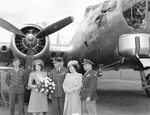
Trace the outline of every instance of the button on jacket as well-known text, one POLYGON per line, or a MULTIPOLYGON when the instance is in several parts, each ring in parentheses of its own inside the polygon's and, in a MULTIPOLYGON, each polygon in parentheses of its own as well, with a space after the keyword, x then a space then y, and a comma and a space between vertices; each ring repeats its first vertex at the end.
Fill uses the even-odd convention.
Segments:
POLYGON ((18 71, 14 70, 16 69, 9 70, 6 76, 6 83, 10 88, 10 93, 21 94, 25 93, 24 92, 25 87, 24 87, 27 80, 25 77, 25 70, 21 68, 20 67, 18 71))

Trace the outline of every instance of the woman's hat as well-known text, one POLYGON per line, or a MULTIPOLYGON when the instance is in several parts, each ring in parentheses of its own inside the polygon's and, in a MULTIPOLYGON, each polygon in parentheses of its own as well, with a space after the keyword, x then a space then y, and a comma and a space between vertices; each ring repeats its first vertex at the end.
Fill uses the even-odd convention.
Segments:
POLYGON ((40 66, 44 67, 44 62, 40 59, 35 60, 32 64, 33 68, 36 64, 42 65, 40 66))
POLYGON ((79 65, 77 60, 72 60, 70 61, 69 61, 67 65, 68 67, 74 65, 80 66, 79 65))

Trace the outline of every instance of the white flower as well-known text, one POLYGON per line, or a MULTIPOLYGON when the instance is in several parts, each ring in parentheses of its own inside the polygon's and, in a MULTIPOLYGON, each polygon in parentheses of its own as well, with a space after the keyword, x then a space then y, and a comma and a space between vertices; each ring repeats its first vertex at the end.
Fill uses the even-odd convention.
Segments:
POLYGON ((44 79, 41 79, 41 82, 44 82, 44 79))
POLYGON ((49 87, 49 89, 52 89, 52 87, 49 87))
POLYGON ((53 83, 49 82, 49 86, 50 85, 53 83))
POLYGON ((53 79, 49 79, 50 83, 52 80, 53 79))
POLYGON ((45 83, 49 83, 49 80, 47 79, 45 79, 45 83))
POLYGON ((56 83, 52 82, 52 85, 55 86, 55 84, 56 83))
POLYGON ((52 79, 48 77, 46 77, 47 82, 48 81, 51 81, 52 79))

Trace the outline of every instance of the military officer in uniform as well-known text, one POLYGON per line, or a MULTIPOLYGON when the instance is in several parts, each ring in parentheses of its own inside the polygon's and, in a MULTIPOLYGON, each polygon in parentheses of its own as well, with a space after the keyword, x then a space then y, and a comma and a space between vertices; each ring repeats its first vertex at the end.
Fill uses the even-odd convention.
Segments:
POLYGON ((65 96, 64 91, 62 86, 65 78, 65 76, 68 70, 66 69, 68 68, 63 67, 63 59, 60 57, 55 58, 53 59, 54 69, 50 71, 49 76, 49 77, 53 79, 55 83, 55 90, 53 94, 52 95, 52 115, 63 115, 64 104, 64 100, 65 96))
POLYGON ((97 115, 96 104, 96 100, 97 96, 96 92, 97 86, 97 80, 98 82, 97 74, 93 71, 92 67, 94 64, 91 60, 87 59, 84 59, 83 66, 84 70, 86 71, 84 75, 83 76, 82 83, 81 94, 82 110, 82 115, 97 115))
POLYGON ((28 80, 25 77, 25 70, 21 68, 19 68, 20 64, 20 60, 18 58, 14 58, 16 59, 13 59, 13 67, 14 65, 13 69, 9 70, 6 76, 6 83, 9 87, 10 89, 10 93, 9 91, 10 95, 10 115, 17 115, 14 113, 16 100, 17 97, 19 110, 19 115, 25 115, 24 110, 24 98, 25 82, 28 80))

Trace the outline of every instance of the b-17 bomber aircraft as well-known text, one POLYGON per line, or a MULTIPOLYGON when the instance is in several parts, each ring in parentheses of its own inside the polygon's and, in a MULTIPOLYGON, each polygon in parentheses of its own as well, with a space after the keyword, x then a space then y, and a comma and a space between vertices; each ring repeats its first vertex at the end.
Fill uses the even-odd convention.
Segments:
MULTIPOLYGON (((31 66, 31 62, 35 59, 39 58, 43 59, 45 63, 45 67, 51 66, 51 62, 50 57, 52 58, 58 56, 64 57, 65 64, 72 59, 77 59, 82 64, 83 59, 87 58, 94 62, 95 69, 106 71, 112 70, 127 69, 133 69, 139 71, 141 76, 142 85, 145 90, 147 96, 150 97, 150 86, 149 77, 145 75, 144 71, 150 68, 150 13, 150 0, 107 0, 107 1, 94 5, 89 6, 86 8, 83 21, 81 22, 69 44, 70 45, 52 45, 49 40, 48 35, 49 35, 69 24, 73 22, 73 18, 71 17, 66 18, 47 27, 43 29, 37 25, 29 24, 20 29, 17 28, 8 22, 1 18, 0 19, 0 26, 14 33, 14 35, 11 40, 11 44, 0 44, 0 61, 6 62, 12 60, 12 57, 17 57, 24 61, 25 67, 27 71, 30 71, 31 66)), ((100 71, 96 72, 99 74, 100 71)))
POLYGON ((132 69, 140 71, 141 78, 142 82, 142 86, 145 90, 147 96, 150 97, 149 80, 149 75, 146 76, 144 70, 149 69, 150 65, 150 0, 109 0, 102 3, 90 6, 86 8, 85 15, 84 19, 79 26, 70 44, 73 48, 71 52, 67 52, 64 56, 67 60, 74 58, 82 62, 83 58, 87 58, 93 61, 96 67, 99 67, 103 69, 103 71, 115 70, 124 69, 132 69))

